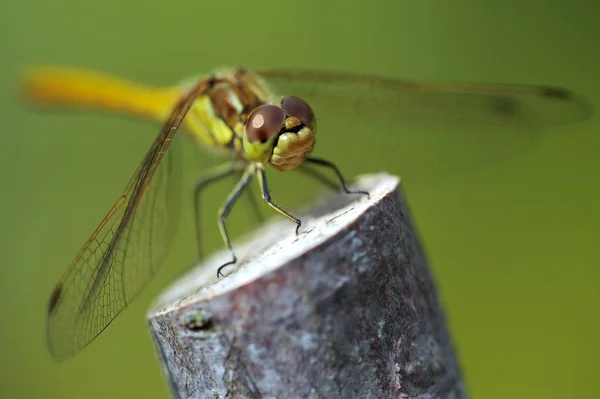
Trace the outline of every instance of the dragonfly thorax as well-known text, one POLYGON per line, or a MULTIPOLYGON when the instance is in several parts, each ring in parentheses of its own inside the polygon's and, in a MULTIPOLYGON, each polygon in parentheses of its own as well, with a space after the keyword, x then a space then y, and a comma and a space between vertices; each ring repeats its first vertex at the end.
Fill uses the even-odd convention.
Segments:
POLYGON ((235 69, 215 74, 211 79, 216 83, 209 88, 206 93, 198 98, 190 110, 185 120, 188 130, 206 146, 231 152, 249 161, 270 164, 277 170, 289 170, 297 168, 311 152, 313 148, 316 123, 313 111, 304 100, 293 96, 284 97, 281 101, 272 104, 268 102, 272 95, 266 84, 255 75, 245 69, 235 69))

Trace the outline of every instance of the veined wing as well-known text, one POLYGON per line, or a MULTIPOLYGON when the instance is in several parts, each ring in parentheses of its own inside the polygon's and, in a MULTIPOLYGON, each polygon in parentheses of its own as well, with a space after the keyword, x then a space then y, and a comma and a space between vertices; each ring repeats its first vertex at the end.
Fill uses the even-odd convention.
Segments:
POLYGON ((51 295, 48 312, 48 342, 51 353, 56 360, 68 358, 83 348, 105 329, 111 322, 149 282, 163 262, 176 231, 179 218, 179 157, 175 151, 178 145, 171 146, 175 133, 194 100, 206 86, 206 81, 201 81, 177 104, 124 191, 77 256, 51 295))
POLYGON ((583 120, 591 116, 591 108, 585 99, 563 88, 523 85, 438 82, 416 82, 327 71, 274 69, 258 71, 279 95, 299 95, 310 104, 317 116, 318 136, 323 135, 323 142, 331 141, 359 155, 366 147, 375 159, 393 160, 395 166, 405 177, 468 170, 480 164, 506 158, 528 148, 541 128, 583 120))

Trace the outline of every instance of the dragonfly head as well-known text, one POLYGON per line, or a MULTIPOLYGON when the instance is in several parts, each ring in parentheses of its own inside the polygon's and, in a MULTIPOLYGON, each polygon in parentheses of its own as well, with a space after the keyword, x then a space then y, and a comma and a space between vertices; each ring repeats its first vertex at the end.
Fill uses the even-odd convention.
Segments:
POLYGON ((313 111, 305 101, 297 97, 289 96, 282 99, 279 104, 268 104, 257 107, 248 117, 245 124, 245 133, 243 139, 244 152, 249 159, 259 162, 269 163, 276 169, 281 171, 294 169, 298 167, 311 152, 313 148, 316 129, 316 121, 313 111))

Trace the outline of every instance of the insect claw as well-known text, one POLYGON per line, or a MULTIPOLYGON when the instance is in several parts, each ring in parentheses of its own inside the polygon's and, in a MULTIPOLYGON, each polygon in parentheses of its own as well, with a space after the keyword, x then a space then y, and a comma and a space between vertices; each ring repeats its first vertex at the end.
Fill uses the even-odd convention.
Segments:
POLYGON ((217 271, 217 278, 222 278, 226 277, 220 272, 226 267, 235 264, 237 261, 237 259, 235 255, 234 255, 232 260, 220 266, 217 271))

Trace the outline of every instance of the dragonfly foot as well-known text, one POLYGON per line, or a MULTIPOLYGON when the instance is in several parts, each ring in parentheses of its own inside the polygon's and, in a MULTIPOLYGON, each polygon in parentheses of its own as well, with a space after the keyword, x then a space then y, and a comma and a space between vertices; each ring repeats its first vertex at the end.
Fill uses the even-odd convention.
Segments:
POLYGON ((230 261, 220 266, 217 271, 217 278, 222 278, 226 277, 224 276, 221 271, 226 267, 235 264, 237 261, 236 257, 234 256, 232 261, 230 261))
POLYGON ((370 197, 370 193, 366 191, 358 190, 350 190, 344 187, 344 192, 347 194, 366 195, 368 200, 370 197))
POLYGON ((301 226, 301 222, 302 221, 298 220, 297 221, 296 231, 295 229, 296 236, 300 235, 299 234, 299 230, 301 226))

